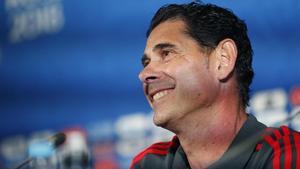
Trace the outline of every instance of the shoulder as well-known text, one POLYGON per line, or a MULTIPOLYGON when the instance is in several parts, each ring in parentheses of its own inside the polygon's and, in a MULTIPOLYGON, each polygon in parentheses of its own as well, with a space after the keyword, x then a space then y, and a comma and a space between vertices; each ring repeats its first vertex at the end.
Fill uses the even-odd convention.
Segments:
POLYGON ((282 148, 288 148, 291 146, 299 146, 300 142, 300 133, 297 131, 291 129, 286 126, 282 126, 279 128, 266 128, 265 132, 263 136, 263 141, 275 150, 281 147, 282 148))
POLYGON ((175 135, 172 140, 167 142, 160 142, 153 144, 147 148, 136 155, 133 159, 131 163, 130 169, 136 169, 143 168, 143 166, 145 162, 145 160, 147 160, 148 165, 149 164, 148 162, 152 163, 154 165, 160 162, 170 151, 170 149, 178 147, 179 144, 178 139, 175 135), (145 159, 151 156, 153 158, 149 159, 151 158, 145 159))
POLYGON ((265 162, 265 166, 272 166, 272 168, 285 168, 290 168, 294 166, 300 165, 300 133, 287 127, 288 126, 282 126, 278 128, 266 128, 266 129, 263 136, 263 140, 261 144, 258 144, 259 148, 264 155, 264 157, 269 156, 267 157, 265 162))

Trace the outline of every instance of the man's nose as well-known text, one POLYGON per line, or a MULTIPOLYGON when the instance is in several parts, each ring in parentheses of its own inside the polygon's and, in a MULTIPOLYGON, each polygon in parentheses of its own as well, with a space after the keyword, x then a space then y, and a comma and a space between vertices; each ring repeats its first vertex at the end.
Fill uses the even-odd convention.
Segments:
POLYGON ((139 79, 144 83, 149 83, 159 80, 162 76, 163 74, 159 67, 159 63, 151 62, 153 63, 148 64, 139 74, 139 79))

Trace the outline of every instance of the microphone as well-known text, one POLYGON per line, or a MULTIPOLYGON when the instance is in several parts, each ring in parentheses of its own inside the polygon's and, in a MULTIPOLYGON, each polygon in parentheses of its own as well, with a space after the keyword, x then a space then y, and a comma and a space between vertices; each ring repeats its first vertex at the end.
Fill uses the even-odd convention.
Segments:
POLYGON ((58 133, 52 136, 47 140, 51 143, 52 143, 53 148, 55 149, 57 148, 64 143, 66 139, 66 135, 63 133, 58 133))
POLYGON ((54 135, 45 140, 37 142, 35 142, 29 145, 29 151, 30 157, 25 160, 20 164, 16 167, 13 169, 19 169, 28 164, 36 157, 41 156, 49 155, 54 150, 63 144, 66 139, 66 135, 63 133, 58 133, 54 135))

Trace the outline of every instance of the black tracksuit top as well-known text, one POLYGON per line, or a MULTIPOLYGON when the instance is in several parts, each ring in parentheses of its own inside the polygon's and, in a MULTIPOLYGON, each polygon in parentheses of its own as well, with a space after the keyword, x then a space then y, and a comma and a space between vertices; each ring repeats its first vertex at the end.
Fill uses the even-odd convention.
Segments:
MULTIPOLYGON (((300 169, 300 133, 297 132, 285 126, 281 126, 280 128, 269 128, 257 121, 255 117, 249 114, 248 118, 238 133, 229 147, 219 160, 212 164, 206 169, 300 169)), ((176 136, 169 142, 161 142, 152 145, 137 155, 133 160, 129 169, 189 169, 190 167, 186 156, 177 137, 176 136)), ((199 158, 206 155, 204 154, 199 154, 199 158)))

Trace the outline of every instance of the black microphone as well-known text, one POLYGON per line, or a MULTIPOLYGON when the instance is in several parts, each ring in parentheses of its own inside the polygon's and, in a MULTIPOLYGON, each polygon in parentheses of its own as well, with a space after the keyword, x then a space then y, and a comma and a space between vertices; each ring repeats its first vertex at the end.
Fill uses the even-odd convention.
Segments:
POLYGON ((58 147, 64 143, 66 139, 66 135, 63 133, 58 133, 54 135, 49 138, 48 139, 49 142, 52 143, 54 149, 58 148, 58 147))
MULTIPOLYGON (((47 145, 46 149, 54 150, 64 143, 64 142, 66 139, 66 135, 63 133, 58 133, 54 135, 45 140, 45 143, 47 143, 47 144, 43 144, 43 146, 47 145)), ((28 164, 35 158, 33 157, 29 157, 16 167, 13 169, 19 169, 28 164)), ((44 146, 43 150, 45 148, 44 146)))

